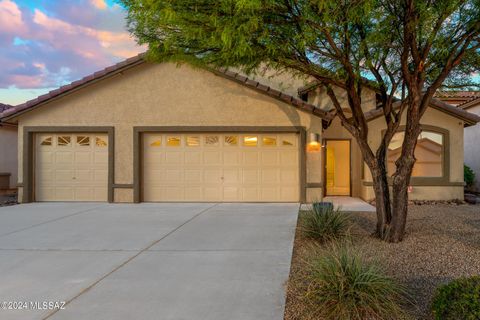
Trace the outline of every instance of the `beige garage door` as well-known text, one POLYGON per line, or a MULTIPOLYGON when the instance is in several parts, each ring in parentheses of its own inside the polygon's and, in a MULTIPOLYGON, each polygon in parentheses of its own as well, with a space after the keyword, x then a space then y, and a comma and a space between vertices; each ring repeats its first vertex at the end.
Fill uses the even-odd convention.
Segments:
POLYGON ((36 134, 35 171, 35 201, 107 201, 108 179, 108 138, 106 134, 63 134, 36 134))
POLYGON ((183 201, 264 202, 290 202, 299 201, 299 146, 297 134, 209 134, 149 134, 143 136, 143 201, 183 201))

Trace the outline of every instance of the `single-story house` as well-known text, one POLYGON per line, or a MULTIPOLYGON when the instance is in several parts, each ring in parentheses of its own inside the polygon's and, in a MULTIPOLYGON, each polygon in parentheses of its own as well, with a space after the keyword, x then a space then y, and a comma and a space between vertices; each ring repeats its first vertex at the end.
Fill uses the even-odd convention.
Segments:
MULTIPOLYGON (((15 107, 3 114, 1 122, 18 125, 19 197, 21 202, 44 201, 177 202, 183 201, 234 202, 304 202, 320 199, 326 195, 353 196, 368 200, 373 198, 372 181, 367 168, 363 164, 358 146, 331 111, 331 103, 321 87, 293 81, 288 85, 276 83, 272 78, 250 78, 230 70, 206 70, 168 63, 155 64, 147 62, 139 55, 15 107)), ((422 120, 425 149, 434 149, 435 155, 429 155, 418 169, 412 181, 412 199, 446 199, 463 198, 463 128, 477 123, 480 118, 466 111, 435 100, 422 120)), ((363 92, 364 109, 370 124, 370 142, 374 148, 380 143, 379 135, 384 127, 377 105, 377 92, 367 88, 363 92)), ((392 155, 399 146, 393 142, 392 155)))
MULTIPOLYGON (((17 163, 17 126, 14 124, 0 123, 0 190, 8 190, 16 188, 17 180, 17 170, 18 172, 17 163)), ((0 104, 0 118, 2 113, 13 107, 13 106, 1 103, 0 104)))
MULTIPOLYGON (((466 127, 464 133, 464 158, 465 164, 471 168, 475 172, 476 178, 474 187, 478 191, 480 191, 480 145, 477 140, 480 136, 480 125, 476 125, 474 126, 466 127)), ((480 91, 445 91, 437 93, 436 97, 441 100, 449 103, 469 112, 480 116, 480 91)))

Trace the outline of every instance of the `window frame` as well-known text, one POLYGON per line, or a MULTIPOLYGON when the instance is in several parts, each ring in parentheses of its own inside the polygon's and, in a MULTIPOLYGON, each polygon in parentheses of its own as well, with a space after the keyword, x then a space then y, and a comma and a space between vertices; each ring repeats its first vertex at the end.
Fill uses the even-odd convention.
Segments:
MULTIPOLYGON (((410 185, 415 186, 419 186, 446 185, 450 183, 450 134, 449 130, 443 128, 430 125, 420 125, 422 131, 430 132, 442 135, 443 139, 442 154, 442 176, 434 177, 416 177, 412 176, 410 180, 410 185)), ((405 131, 405 125, 401 125, 396 132, 397 133, 405 131)), ((387 162, 385 164, 388 169, 388 148, 385 161, 387 162)), ((392 183, 392 177, 387 173, 389 182, 392 183)), ((383 134, 386 130, 382 130, 383 134)))

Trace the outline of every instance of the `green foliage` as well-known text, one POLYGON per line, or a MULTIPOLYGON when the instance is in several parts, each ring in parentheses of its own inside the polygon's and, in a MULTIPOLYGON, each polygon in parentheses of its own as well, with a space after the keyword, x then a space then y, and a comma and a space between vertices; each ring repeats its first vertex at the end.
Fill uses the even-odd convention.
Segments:
POLYGON ((450 81, 457 82, 471 77, 464 77, 480 69, 480 56, 477 49, 480 9, 480 0, 437 0, 433 6, 430 0, 414 0, 416 19, 407 23, 403 18, 408 5, 399 0, 327 1, 295 0, 280 1, 272 0, 119 0, 128 10, 128 27, 140 43, 149 45, 149 57, 155 60, 187 61, 197 65, 223 67, 235 66, 252 73, 260 64, 266 64, 278 69, 289 69, 321 79, 327 76, 332 79, 346 79, 350 70, 356 78, 351 81, 359 81, 362 76, 369 75, 378 82, 377 75, 388 85, 401 76, 400 63, 405 42, 403 28, 413 27, 416 42, 427 57, 428 63, 424 64, 427 83, 431 83, 441 73, 450 53, 458 50, 457 41, 465 34, 477 34, 469 44, 470 50, 463 55, 462 61, 452 73, 450 81), (377 68, 378 74, 372 73, 373 68, 377 68), (345 68, 347 59, 351 68, 345 68))
POLYGON ((339 210, 332 207, 323 208, 314 204, 311 209, 303 212, 300 217, 301 230, 306 237, 318 240, 322 242, 341 239, 348 235, 351 224, 351 219, 349 215, 339 210))
POLYGON ((309 289, 307 296, 311 303, 316 305, 318 317, 324 319, 336 319, 340 320, 351 319, 403 319, 408 317, 401 305, 409 300, 405 288, 394 279, 386 275, 378 263, 366 261, 357 250, 346 244, 335 244, 314 255, 309 261, 309 289))
POLYGON ((432 307, 432 311, 435 319, 440 320, 458 320, 456 319, 471 320, 480 319, 480 276, 475 276, 470 278, 461 278, 439 287, 433 299, 432 307))
POLYGON ((467 187, 471 187, 474 183, 475 179, 475 175, 474 171, 469 167, 470 166, 464 165, 464 180, 466 184, 467 187))

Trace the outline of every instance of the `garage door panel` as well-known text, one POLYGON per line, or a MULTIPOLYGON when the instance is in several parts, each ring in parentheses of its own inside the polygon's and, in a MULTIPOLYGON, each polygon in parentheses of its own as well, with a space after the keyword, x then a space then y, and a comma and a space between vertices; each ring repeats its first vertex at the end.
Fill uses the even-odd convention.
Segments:
POLYGON ((179 169, 166 169, 165 172, 164 179, 165 183, 170 183, 183 182, 183 171, 179 169))
POLYGON ((193 152, 186 152, 185 155, 185 164, 188 165, 197 164, 197 165, 202 163, 202 154, 200 151, 197 151, 193 152))
POLYGON ((243 170, 242 171, 243 179, 243 183, 246 184, 253 184, 257 185, 259 183, 258 178, 258 169, 253 169, 247 170, 249 169, 245 169, 243 170))
POLYGON ((199 183, 199 184, 203 182, 202 176, 202 170, 200 169, 189 169, 191 170, 186 169, 184 175, 185 173, 185 182, 188 183, 199 183))
POLYGON ((267 202, 286 201, 299 201, 298 175, 299 165, 297 134, 209 134, 191 133, 189 134, 144 134, 143 167, 143 201, 224 201, 228 202, 245 201, 263 201, 267 202), (177 139, 169 145, 169 138, 177 139), (283 171, 287 172, 282 176, 283 171))
POLYGON ((92 153, 89 149, 88 151, 80 151, 74 152, 75 162, 77 164, 85 164, 90 165, 92 162, 92 153))
POLYGON ((42 134, 36 136, 35 161, 35 200, 40 201, 106 201, 108 194, 108 139, 106 134, 73 134, 63 133, 61 134, 42 134))
POLYGON ((258 195, 259 193, 259 191, 257 187, 245 187, 243 188, 242 189, 242 200, 245 201, 252 201, 252 202, 260 200, 258 195))
POLYGON ((177 151, 173 152, 167 152, 165 156, 165 164, 169 164, 180 165, 184 163, 184 155, 182 152, 178 152, 177 151))
POLYGON ((85 169, 83 170, 76 170, 74 176, 78 183, 79 182, 87 182, 87 183, 93 180, 94 180, 94 170, 90 169, 85 170, 85 169))
POLYGON ((204 154, 204 164, 207 165, 221 165, 223 160, 222 153, 219 151, 205 151, 204 154))
POLYGON ((72 152, 70 151, 61 151, 55 153, 55 164, 72 164, 74 159, 74 156, 72 152))
POLYGON ((108 152, 98 152, 98 151, 94 153, 94 163, 97 164, 108 164, 108 152))
POLYGON ((240 164, 241 154, 239 151, 226 150, 223 155, 223 164, 227 166, 236 166, 240 164))

